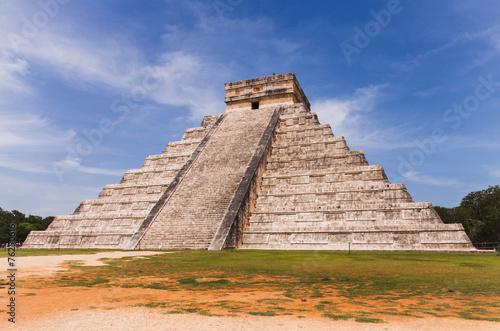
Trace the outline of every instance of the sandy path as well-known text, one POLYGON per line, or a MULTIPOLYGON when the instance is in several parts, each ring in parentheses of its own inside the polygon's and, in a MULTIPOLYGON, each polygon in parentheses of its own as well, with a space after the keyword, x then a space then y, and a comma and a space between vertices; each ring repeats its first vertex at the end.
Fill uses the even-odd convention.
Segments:
MULTIPOLYGON (((78 261, 87 266, 92 266, 105 265, 100 259, 107 258, 115 259, 125 257, 139 257, 167 253, 165 252, 141 251, 116 251, 114 252, 104 252, 93 254, 71 255, 30 256, 26 257, 15 257, 17 272, 16 277, 21 278, 35 276, 50 276, 56 272, 66 270, 68 266, 64 266, 65 263, 73 261, 78 261)), ((0 264, 4 272, 7 268, 7 258, 0 258, 0 264)))
POLYGON ((168 330, 287 330, 405 330, 500 330, 498 323, 481 321, 474 321, 450 318, 406 318, 381 324, 359 323, 352 321, 336 321, 320 318, 308 318, 300 319, 295 316, 285 316, 269 317, 253 316, 231 317, 210 317, 193 314, 168 315, 159 313, 152 309, 138 308, 124 308, 113 310, 99 310, 73 311, 33 320, 21 321, 15 327, 20 330, 168 330))

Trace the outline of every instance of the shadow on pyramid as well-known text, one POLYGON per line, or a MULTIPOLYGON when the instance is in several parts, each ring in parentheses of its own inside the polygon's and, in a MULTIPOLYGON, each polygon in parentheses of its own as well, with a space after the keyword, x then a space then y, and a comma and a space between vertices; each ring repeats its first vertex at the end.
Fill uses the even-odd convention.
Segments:
POLYGON ((148 156, 140 169, 127 171, 119 184, 106 185, 97 199, 83 201, 72 215, 57 216, 46 231, 32 231, 25 242, 24 248, 88 248, 177 250, 188 249, 204 250, 239 249, 330 250, 445 251, 475 251, 461 224, 444 224, 430 203, 415 203, 403 184, 390 184, 381 165, 369 165, 362 151, 350 151, 343 137, 334 137, 330 125, 320 124, 294 74, 287 73, 225 84, 227 106, 225 113, 205 117, 200 127, 188 129, 180 141, 169 143, 161 155, 148 156))

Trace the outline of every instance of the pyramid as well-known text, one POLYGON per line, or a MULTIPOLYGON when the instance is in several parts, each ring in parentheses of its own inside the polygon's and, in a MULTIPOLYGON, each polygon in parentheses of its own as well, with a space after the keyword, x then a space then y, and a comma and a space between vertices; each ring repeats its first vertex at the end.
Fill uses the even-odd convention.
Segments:
POLYGON ((124 249, 210 249, 361 250, 417 251, 475 251, 461 224, 444 224, 430 203, 415 203, 403 184, 390 184, 381 165, 369 165, 362 151, 351 151, 343 137, 334 137, 330 126, 319 122, 294 74, 287 73, 225 84, 227 109, 223 114, 206 116, 200 127, 188 129, 180 141, 168 143, 162 154, 148 156, 140 169, 126 171, 119 184, 106 185, 96 200, 84 200, 72 215, 57 216, 45 231, 32 231, 24 243, 26 248, 101 248, 124 249))

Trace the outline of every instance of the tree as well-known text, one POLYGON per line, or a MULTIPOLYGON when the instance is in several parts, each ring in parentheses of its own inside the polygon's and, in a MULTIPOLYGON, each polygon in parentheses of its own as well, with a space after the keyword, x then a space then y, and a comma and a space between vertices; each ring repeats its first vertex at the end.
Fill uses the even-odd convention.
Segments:
POLYGON ((472 242, 500 242, 500 185, 489 186, 488 189, 472 192, 465 196, 458 207, 448 208, 436 206, 435 209, 437 211, 444 223, 462 223, 465 230, 472 242))
POLYGON ((500 185, 490 186, 487 189, 469 193, 461 202, 460 207, 465 210, 469 221, 477 221, 482 224, 478 230, 481 241, 490 242, 496 241, 496 242, 500 241, 500 185))
POLYGON ((11 224, 14 223, 16 226, 16 242, 24 242, 30 231, 37 230, 45 230, 55 218, 51 216, 43 218, 41 216, 29 215, 28 217, 24 214, 16 210, 10 211, 6 211, 0 208, 0 244, 9 243, 9 232, 11 228, 11 224))

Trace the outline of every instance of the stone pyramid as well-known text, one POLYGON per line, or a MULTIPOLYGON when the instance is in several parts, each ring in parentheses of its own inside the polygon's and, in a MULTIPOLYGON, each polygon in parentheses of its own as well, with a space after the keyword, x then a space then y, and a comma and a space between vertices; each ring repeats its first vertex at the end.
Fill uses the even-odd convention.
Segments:
POLYGON ((362 151, 350 151, 343 137, 335 137, 329 125, 320 124, 294 74, 290 73, 235 82, 225 84, 227 109, 223 114, 206 116, 199 128, 187 129, 181 141, 169 143, 162 154, 148 156, 141 169, 127 171, 119 184, 106 185, 96 200, 84 200, 72 215, 57 216, 46 231, 32 231, 24 244, 29 248, 110 248, 133 249, 232 249, 341 250, 470 251, 474 249, 461 224, 444 224, 430 203, 415 203, 403 184, 390 184, 381 165, 369 165, 362 151))

